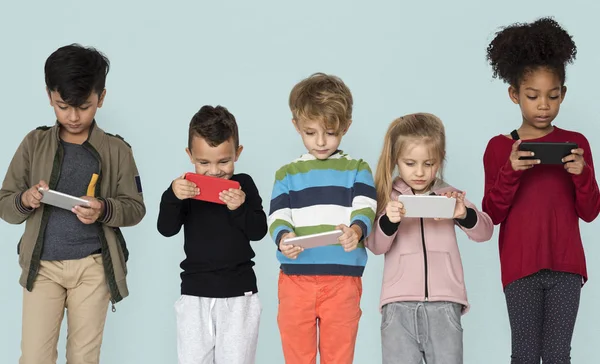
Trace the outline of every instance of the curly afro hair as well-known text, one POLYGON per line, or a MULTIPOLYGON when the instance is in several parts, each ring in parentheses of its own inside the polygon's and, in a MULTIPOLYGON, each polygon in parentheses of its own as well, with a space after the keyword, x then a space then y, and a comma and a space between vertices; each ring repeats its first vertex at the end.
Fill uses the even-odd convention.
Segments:
POLYGON ((487 49, 487 59, 493 70, 493 77, 501 79, 517 89, 526 74, 541 67, 549 69, 558 75, 563 86, 565 81, 565 68, 567 63, 573 63, 576 57, 577 49, 572 37, 552 18, 542 18, 530 23, 524 24, 518 23, 505 27, 497 33, 487 49))

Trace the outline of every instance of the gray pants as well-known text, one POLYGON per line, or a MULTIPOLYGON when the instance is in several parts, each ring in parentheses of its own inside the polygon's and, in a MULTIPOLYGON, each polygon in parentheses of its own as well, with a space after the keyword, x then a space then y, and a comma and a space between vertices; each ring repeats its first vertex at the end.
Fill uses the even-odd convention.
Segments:
POLYGON ((426 364, 463 364, 463 332, 461 324, 461 315, 462 305, 448 302, 394 302, 384 306, 383 310, 381 330, 382 336, 383 364, 421 364, 424 360, 426 364))
POLYGON ((247 296, 224 298, 207 298, 183 295, 175 304, 175 308, 177 319, 177 336, 178 364, 254 364, 255 360, 261 310, 258 294, 247 296))

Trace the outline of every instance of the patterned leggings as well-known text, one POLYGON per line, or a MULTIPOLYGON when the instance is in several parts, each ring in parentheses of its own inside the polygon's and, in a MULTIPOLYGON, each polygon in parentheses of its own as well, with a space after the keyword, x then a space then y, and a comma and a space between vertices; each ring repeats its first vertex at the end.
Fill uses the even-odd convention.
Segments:
POLYGON ((512 335, 512 347, 511 364, 539 364, 542 357, 544 364, 570 364, 571 340, 579 306, 582 279, 581 275, 547 270, 543 270, 535 274, 518 280, 506 286, 505 294, 512 335))

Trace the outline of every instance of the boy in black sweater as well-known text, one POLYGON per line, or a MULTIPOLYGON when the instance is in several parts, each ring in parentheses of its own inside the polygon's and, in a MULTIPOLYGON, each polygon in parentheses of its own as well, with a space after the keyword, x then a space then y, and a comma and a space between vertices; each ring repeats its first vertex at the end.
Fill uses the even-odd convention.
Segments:
POLYGON ((255 255, 249 241, 259 241, 266 235, 267 225, 261 197, 251 177, 246 174, 234 174, 234 165, 244 148, 239 143, 238 130, 235 118, 225 107, 203 106, 190 121, 187 153, 195 167, 195 173, 238 181, 242 188, 225 190, 220 194, 221 204, 192 199, 200 193, 196 185, 182 176, 174 180, 162 196, 158 221, 158 230, 163 236, 170 237, 175 235, 184 227, 184 249, 186 257, 181 264, 181 296, 175 305, 178 331, 178 364, 249 364, 254 363, 261 310, 252 259, 255 255))

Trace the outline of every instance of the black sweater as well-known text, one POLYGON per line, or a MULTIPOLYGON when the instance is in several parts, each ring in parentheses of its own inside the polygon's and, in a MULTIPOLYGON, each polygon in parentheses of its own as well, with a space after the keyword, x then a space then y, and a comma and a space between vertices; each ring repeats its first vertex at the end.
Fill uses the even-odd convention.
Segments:
POLYGON ((162 195, 157 226, 160 233, 166 237, 175 236, 184 225, 184 249, 186 257, 181 263, 181 294, 203 297, 222 298, 241 296, 257 292, 256 277, 253 270, 255 253, 250 245, 250 241, 259 241, 267 234, 266 214, 263 210, 261 197, 251 177, 246 174, 234 174, 231 179, 239 182, 246 195, 245 201, 238 209, 231 211, 224 205, 201 201, 193 199, 179 200, 170 186, 162 195))

